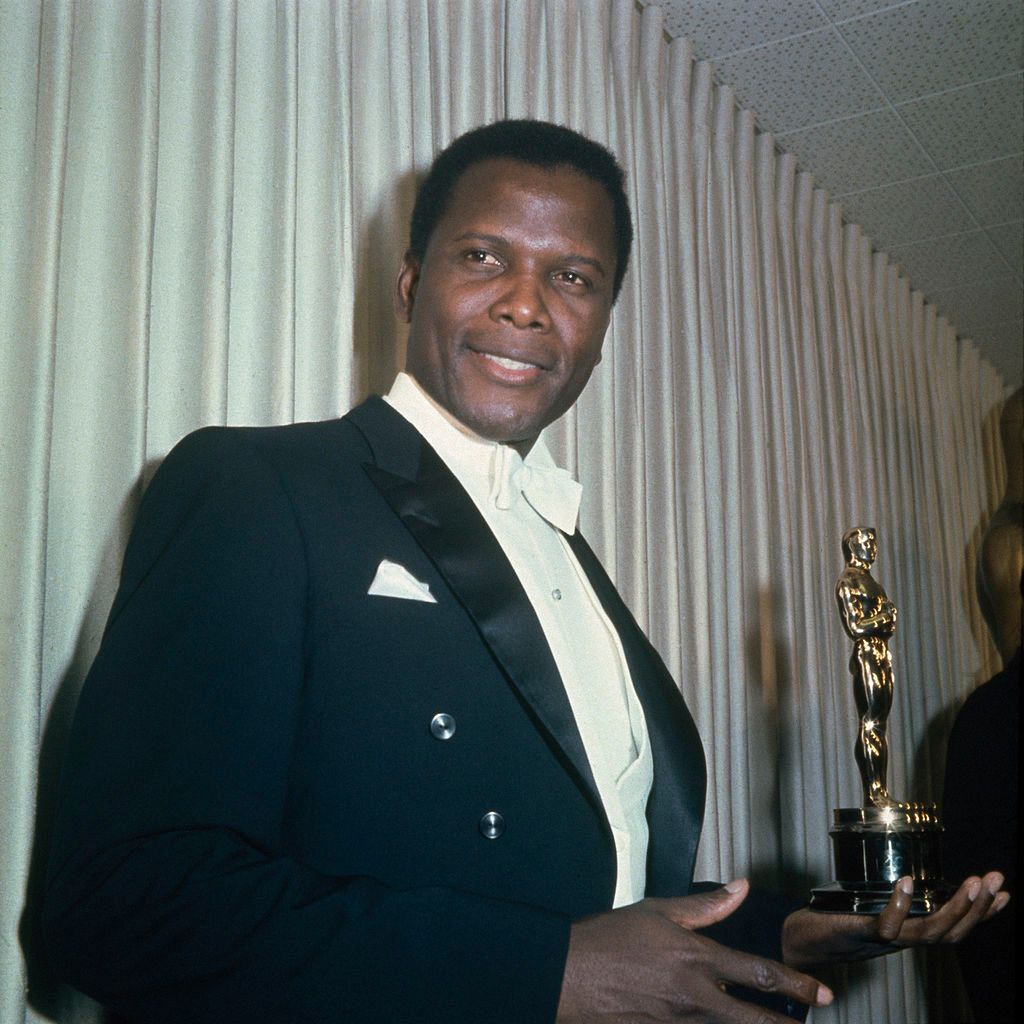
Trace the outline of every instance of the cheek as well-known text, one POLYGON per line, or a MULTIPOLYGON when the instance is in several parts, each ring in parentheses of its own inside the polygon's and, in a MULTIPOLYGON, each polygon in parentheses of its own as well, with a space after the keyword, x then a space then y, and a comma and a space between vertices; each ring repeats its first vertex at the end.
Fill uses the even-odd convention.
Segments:
POLYGON ((577 380, 590 378, 589 377, 600 360, 602 351, 603 334, 595 340, 592 334, 589 339, 578 346, 575 350, 573 357, 572 377, 577 380))
POLYGON ((411 328, 411 335, 416 338, 425 358, 435 366, 446 366, 451 362, 453 345, 452 338, 455 332, 454 320, 445 309, 440 309, 435 305, 421 305, 415 308, 411 328))

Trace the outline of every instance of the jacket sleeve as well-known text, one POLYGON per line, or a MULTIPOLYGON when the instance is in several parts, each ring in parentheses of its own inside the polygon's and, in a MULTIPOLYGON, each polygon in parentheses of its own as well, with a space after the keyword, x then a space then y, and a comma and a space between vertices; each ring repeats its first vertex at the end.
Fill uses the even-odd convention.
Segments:
POLYGON ((51 958, 63 978, 135 1021, 156 1022, 480 1021, 497 1005, 515 1022, 554 1020, 571 922, 553 912, 449 889, 399 891, 369 877, 328 877, 299 861, 283 823, 289 803, 303 798, 290 776, 302 723, 312 712, 303 686, 308 576, 302 530, 275 468, 233 431, 213 428, 191 435, 168 456, 144 498, 125 557, 121 581, 100 650, 83 688, 66 760, 60 808, 50 858, 43 924, 51 958))

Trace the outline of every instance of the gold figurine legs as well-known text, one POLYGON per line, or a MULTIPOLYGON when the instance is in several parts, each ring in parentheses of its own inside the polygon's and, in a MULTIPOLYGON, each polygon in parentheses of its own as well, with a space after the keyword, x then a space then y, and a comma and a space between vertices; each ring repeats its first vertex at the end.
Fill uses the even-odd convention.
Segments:
POLYGON ((857 683, 855 690, 856 703, 861 716, 859 734, 855 752, 863 783, 865 806, 887 807, 896 804, 886 787, 888 753, 886 726, 893 700, 893 676, 891 656, 885 640, 872 636, 857 638, 849 667, 857 683))

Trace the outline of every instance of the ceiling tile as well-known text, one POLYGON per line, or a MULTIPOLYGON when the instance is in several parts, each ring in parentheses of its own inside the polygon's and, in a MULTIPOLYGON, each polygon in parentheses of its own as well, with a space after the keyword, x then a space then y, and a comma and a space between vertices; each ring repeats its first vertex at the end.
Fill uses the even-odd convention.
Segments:
POLYGON ((873 12, 892 5, 893 0, 819 0, 820 5, 828 16, 834 21, 840 21, 873 12))
POLYGON ((1021 66, 1020 58, 1022 14, 1019 0, 917 0, 841 24, 838 30, 864 63, 874 80, 894 103, 1018 71, 1021 66))
POLYGON ((948 172, 947 177, 967 206, 983 226, 1017 220, 1024 218, 1024 153, 948 172))
POLYGON ((888 182, 925 175, 935 170, 932 162, 900 120, 891 110, 875 111, 823 125, 776 136, 777 143, 784 150, 797 156, 801 169, 812 171, 819 184, 836 194, 863 190, 888 182))
POLYGON ((987 227, 986 232, 998 250, 1009 263, 1011 267, 1019 276, 1024 277, 1024 221, 987 227))
POLYGON ((662 0, 657 4, 664 9, 664 28, 670 35, 687 37, 694 41, 695 52, 700 59, 707 59, 761 45, 789 36, 828 26, 828 22, 813 0, 789 0, 785 3, 765 3, 761 0, 662 0))
POLYGON ((1024 131, 1024 99, 1022 95, 1022 74, 1013 74, 982 84, 969 86, 897 105, 897 109, 917 138, 934 158, 941 170, 977 163, 1019 152, 1024 131))
POLYGON ((1017 278, 1011 275, 995 276, 988 280, 943 290, 930 297, 955 326, 960 335, 967 336, 984 326, 1019 320, 1024 316, 1024 299, 1017 278))
POLYGON ((692 38, 696 55, 715 61, 718 79, 734 87, 739 104, 754 110, 759 126, 770 131, 841 205, 848 220, 858 223, 878 248, 895 254, 918 290, 942 296, 953 325, 970 324, 985 355, 1008 379, 1021 380, 1020 298, 1024 276, 1021 151, 1024 128, 1020 47, 1023 16, 1020 0, 812 0, 637 0, 664 8, 664 30, 692 38), (985 273, 992 279, 973 282, 989 291, 980 298, 968 279, 985 273), (976 321, 1002 315, 999 330, 976 321), (978 233, 980 225, 999 258, 978 233))
POLYGON ((740 105, 756 112, 760 124, 775 133, 787 132, 819 122, 832 120, 880 108, 884 102, 879 92, 831 28, 779 41, 716 61, 720 80, 734 86, 740 105))
POLYGON ((1024 320, 1020 319, 982 327, 969 334, 965 332, 963 336, 975 342, 984 358, 1002 375, 1005 384, 1012 389, 1024 382, 1024 320))
POLYGON ((918 242, 892 246, 890 256, 902 266, 915 287, 930 296, 957 285, 986 280, 1006 272, 1006 264, 996 247, 984 231, 979 230, 971 232, 918 242))
POLYGON ((871 238, 876 248, 887 251, 899 244, 968 231, 976 227, 969 213, 941 175, 937 174, 839 197, 847 221, 859 224, 871 238))

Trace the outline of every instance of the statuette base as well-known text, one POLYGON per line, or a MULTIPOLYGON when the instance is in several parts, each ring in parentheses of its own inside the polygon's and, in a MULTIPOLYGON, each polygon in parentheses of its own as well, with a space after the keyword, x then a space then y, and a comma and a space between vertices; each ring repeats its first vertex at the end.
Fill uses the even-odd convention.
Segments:
POLYGON ((930 914, 949 898, 955 889, 942 879, 940 842, 942 830, 934 805, 900 803, 885 807, 843 808, 834 810, 834 827, 830 830, 837 880, 812 890, 811 908, 818 911, 876 915, 884 909, 899 879, 908 875, 915 881, 910 916, 930 914))
MULTIPOLYGON (((838 882, 832 882, 812 890, 811 908, 817 912, 856 914, 868 916, 878 916, 887 905, 894 889, 894 884, 878 889, 850 889, 838 882)), ((921 916, 932 913, 944 904, 951 894, 950 887, 942 885, 938 888, 920 888, 916 881, 909 916, 921 916)))

